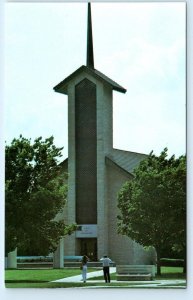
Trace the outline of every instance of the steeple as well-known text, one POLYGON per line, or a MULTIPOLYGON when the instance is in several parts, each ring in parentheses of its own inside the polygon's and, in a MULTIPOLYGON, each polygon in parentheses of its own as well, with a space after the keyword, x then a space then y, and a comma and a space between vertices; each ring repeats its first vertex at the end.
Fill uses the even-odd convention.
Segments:
POLYGON ((87 74, 89 76, 93 76, 95 79, 103 82, 110 86, 112 89, 125 94, 126 90, 124 88, 114 81, 96 69, 94 67, 94 58, 93 47, 92 28, 91 9, 91 5, 92 4, 88 3, 88 7, 87 28, 87 54, 86 65, 87 66, 83 65, 76 70, 57 85, 53 88, 56 92, 68 95, 69 91, 69 87, 74 79, 75 78, 79 77, 83 72, 87 74))
POLYGON ((94 62, 93 45, 92 30, 92 26, 91 9, 91 5, 92 4, 88 3, 88 9, 87 26, 87 64, 86 62, 87 67, 94 69, 94 62))

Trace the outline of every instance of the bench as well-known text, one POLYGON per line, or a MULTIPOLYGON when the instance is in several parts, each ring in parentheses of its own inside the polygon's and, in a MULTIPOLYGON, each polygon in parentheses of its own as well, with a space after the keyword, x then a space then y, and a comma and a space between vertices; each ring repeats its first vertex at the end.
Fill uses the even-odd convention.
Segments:
POLYGON ((117 276, 117 280, 120 281, 131 281, 135 280, 138 281, 153 280, 153 279, 155 276, 155 265, 117 265, 116 268, 117 276))
POLYGON ((29 263, 27 262, 51 262, 53 261, 53 257, 51 256, 17 256, 17 262, 21 263, 25 262, 29 263))
MULTIPOLYGON (((53 262, 53 256, 17 256, 18 263, 19 262, 53 262)), ((64 256, 64 261, 67 261, 80 262, 82 258, 82 256, 72 255, 67 255, 69 256, 64 256)))
POLYGON ((72 256, 68 255, 70 256, 64 256, 64 261, 75 262, 80 262, 83 256, 70 255, 72 256))

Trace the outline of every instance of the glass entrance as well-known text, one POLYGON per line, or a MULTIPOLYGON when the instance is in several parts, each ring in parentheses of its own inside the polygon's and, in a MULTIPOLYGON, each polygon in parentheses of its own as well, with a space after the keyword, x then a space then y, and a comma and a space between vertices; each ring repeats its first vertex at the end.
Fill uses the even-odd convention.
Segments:
POLYGON ((97 261, 97 239, 95 238, 82 238, 84 239, 80 239, 80 245, 81 243, 80 247, 81 255, 87 255, 91 261, 97 261))

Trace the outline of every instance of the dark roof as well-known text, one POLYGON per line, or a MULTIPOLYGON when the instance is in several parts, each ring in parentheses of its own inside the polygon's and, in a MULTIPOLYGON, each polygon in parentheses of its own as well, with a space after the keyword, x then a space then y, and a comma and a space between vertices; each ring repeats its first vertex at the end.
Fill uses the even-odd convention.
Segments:
POLYGON ((106 155, 105 160, 106 165, 114 166, 113 167, 118 169, 120 170, 128 176, 129 174, 132 178, 133 176, 133 174, 129 172, 122 167, 113 160, 108 156, 107 157, 106 155))
POLYGON ((134 169, 139 165, 139 163, 147 157, 147 155, 145 154, 138 153, 129 151, 125 151, 116 149, 112 149, 112 151, 108 156, 107 154, 107 158, 114 162, 116 165, 120 167, 124 170, 130 174, 133 174, 134 169))
POLYGON ((64 170, 68 170, 68 158, 67 158, 63 161, 59 163, 61 164, 59 164, 62 168, 64 170))
POLYGON ((91 9, 91 5, 92 4, 88 3, 88 8, 87 25, 87 66, 93 68, 94 70, 94 58, 93 45, 92 28, 92 24, 91 9))
MULTIPOLYGON (((140 162, 146 158, 147 158, 147 155, 145 154, 128 151, 120 150, 116 149, 112 149, 111 153, 107 155, 106 154, 105 161, 106 163, 111 165, 117 167, 128 174, 132 176, 133 174, 134 169, 138 166, 140 162)), ((68 168, 68 158, 67 158, 62 162, 60 164, 64 170, 67 170, 68 168)))
POLYGON ((55 92, 66 94, 67 94, 67 87, 69 83, 74 77, 79 75, 80 73, 84 71, 89 74, 93 76, 97 79, 107 83, 108 84, 113 88, 111 89, 124 93, 126 92, 126 89, 125 89, 117 83, 99 71, 95 69, 82 65, 82 66, 75 71, 67 77, 57 85, 53 88, 55 92))

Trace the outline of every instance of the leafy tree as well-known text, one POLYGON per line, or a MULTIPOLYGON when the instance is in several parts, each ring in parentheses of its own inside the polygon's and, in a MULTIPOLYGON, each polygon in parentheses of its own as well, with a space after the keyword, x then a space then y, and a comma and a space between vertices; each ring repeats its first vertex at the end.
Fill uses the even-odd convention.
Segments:
POLYGON ((41 253, 43 256, 55 250, 61 237, 74 231, 75 225, 66 225, 63 219, 57 217, 62 211, 66 201, 67 187, 65 181, 67 175, 62 172, 58 159, 62 156, 61 152, 62 148, 55 147, 53 143, 53 136, 44 140, 39 136, 32 144, 31 140, 21 136, 17 139, 13 139, 10 145, 6 145, 5 152, 5 238, 6 254, 17 247, 21 251, 36 254, 41 253))
POLYGON ((167 160, 167 149, 166 147, 159 157, 155 156, 153 152, 135 169, 133 179, 125 183, 118 196, 118 207, 120 210, 118 217, 118 232, 122 234, 130 237, 137 242, 145 247, 151 246, 155 247, 157 254, 157 273, 161 274, 160 261, 161 256, 164 255, 164 249, 176 250, 186 256, 186 168, 186 157, 182 156, 176 159, 174 155, 167 160))

